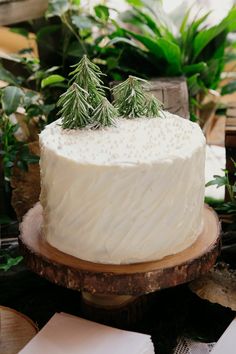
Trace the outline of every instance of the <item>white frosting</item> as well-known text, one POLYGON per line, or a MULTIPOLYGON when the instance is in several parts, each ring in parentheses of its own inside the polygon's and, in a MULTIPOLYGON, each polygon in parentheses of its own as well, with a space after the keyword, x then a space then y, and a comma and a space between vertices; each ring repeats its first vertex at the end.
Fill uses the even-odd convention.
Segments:
POLYGON ((63 130, 60 125, 60 120, 48 125, 40 135, 41 155, 41 177, 42 185, 41 200, 44 210, 44 231, 47 241, 53 246, 64 252, 88 261, 115 264, 141 262, 159 259, 167 255, 176 253, 190 246, 195 240, 201 229, 204 193, 205 139, 198 125, 166 112, 166 119, 156 118, 118 119, 116 127, 94 130, 63 130))

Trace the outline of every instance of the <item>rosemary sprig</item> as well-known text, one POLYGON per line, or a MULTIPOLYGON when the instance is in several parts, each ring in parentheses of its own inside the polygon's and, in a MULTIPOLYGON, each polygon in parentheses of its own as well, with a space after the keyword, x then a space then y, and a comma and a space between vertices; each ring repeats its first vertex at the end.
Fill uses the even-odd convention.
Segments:
POLYGON ((116 108, 104 97, 98 105, 96 109, 94 110, 92 118, 92 125, 94 129, 102 127, 115 125, 115 118, 118 114, 116 108))
POLYGON ((83 128, 90 124, 90 113, 89 113, 92 108, 88 101, 88 92, 81 88, 78 84, 74 82, 67 90, 65 93, 61 95, 57 104, 61 109, 59 113, 62 119, 62 127, 65 129, 70 129, 83 128))
POLYGON ((142 79, 133 76, 129 76, 128 79, 114 87, 113 89, 114 101, 114 105, 117 109, 120 116, 128 118, 136 118, 141 117, 145 115, 145 111, 146 95, 142 86, 146 81, 142 79))
POLYGON ((78 64, 71 66, 76 68, 69 74, 73 76, 70 82, 75 82, 89 94, 88 99, 94 109, 101 100, 103 96, 105 98, 105 93, 104 89, 105 87, 101 78, 101 76, 105 76, 97 65, 90 61, 86 55, 84 55, 78 64))
POLYGON ((59 113, 62 119, 62 127, 65 129, 81 129, 86 127, 96 129, 96 128, 115 125, 115 116, 118 115, 128 118, 147 117, 159 117, 161 112, 161 103, 153 96, 145 92, 143 86, 147 84, 147 81, 130 75, 127 80, 118 85, 113 88, 114 102, 114 106, 105 98, 105 87, 101 78, 103 74, 98 66, 91 62, 85 54, 78 64, 74 65, 75 69, 69 74, 73 76, 70 82, 71 85, 64 94, 61 95, 57 104, 60 108, 59 113))
POLYGON ((104 126, 110 126, 114 124, 114 117, 117 113, 114 107, 108 101, 105 97, 105 91, 101 77, 103 74, 98 66, 91 62, 85 54, 78 64, 74 65, 75 69, 69 74, 73 76, 70 82, 72 84, 65 93, 61 95, 57 105, 62 108, 58 111, 62 119, 62 128, 67 129, 97 128, 104 126))
POLYGON ((113 90, 114 101, 114 105, 117 109, 120 116, 128 118, 151 117, 149 118, 163 116, 162 105, 160 101, 153 95, 146 92, 143 87, 144 85, 148 85, 147 81, 133 76, 129 76, 128 79, 114 87, 113 90))
POLYGON ((146 97, 147 101, 146 102, 146 116, 151 118, 160 117, 165 117, 164 113, 162 109, 163 108, 163 104, 152 94, 147 94, 146 97))

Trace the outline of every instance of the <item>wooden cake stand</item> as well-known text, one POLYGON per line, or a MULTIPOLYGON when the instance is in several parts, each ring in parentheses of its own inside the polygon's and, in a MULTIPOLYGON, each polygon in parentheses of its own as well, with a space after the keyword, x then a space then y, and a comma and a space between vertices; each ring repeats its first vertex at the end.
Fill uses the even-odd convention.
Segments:
POLYGON ((41 232, 41 228, 43 223, 42 208, 38 202, 27 214, 21 226, 21 234, 19 240, 22 251, 23 251, 26 263, 31 270, 53 282, 71 289, 82 291, 85 301, 89 302, 101 307, 109 307, 113 308, 121 306, 138 296, 183 283, 188 282, 207 272, 214 264, 218 255, 220 246, 220 227, 218 218, 214 211, 206 205, 204 209, 204 229, 192 246, 177 254, 165 257, 161 260, 149 262, 126 265, 122 265, 98 264, 82 260, 66 254, 49 245, 43 237, 41 232))

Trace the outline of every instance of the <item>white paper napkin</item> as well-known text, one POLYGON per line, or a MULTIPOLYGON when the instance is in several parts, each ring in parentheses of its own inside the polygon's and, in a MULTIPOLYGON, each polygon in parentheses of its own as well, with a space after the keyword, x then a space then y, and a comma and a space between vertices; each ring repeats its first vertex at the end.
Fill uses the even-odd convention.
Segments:
POLYGON ((236 317, 231 323, 223 334, 218 341, 214 347, 211 353, 214 354, 235 354, 236 352, 236 317))
POLYGON ((149 335, 125 331, 106 326, 70 315, 62 313, 56 313, 45 326, 26 346, 19 354, 49 354, 105 354, 109 353, 116 354, 154 354, 154 348, 149 335))

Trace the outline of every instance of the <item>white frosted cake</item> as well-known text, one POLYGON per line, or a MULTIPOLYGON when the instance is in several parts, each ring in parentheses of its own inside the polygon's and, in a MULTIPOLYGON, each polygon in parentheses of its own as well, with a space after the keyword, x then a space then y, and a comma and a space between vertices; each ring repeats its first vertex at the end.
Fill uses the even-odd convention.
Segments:
POLYGON ((41 181, 42 185, 41 202, 44 212, 44 234, 49 244, 66 253, 81 259, 93 262, 117 264, 142 262, 161 259, 165 256, 177 253, 193 244, 202 229, 204 190, 205 139, 199 125, 166 112, 166 119, 157 118, 117 119, 117 127, 109 127, 97 130, 86 129, 68 130, 62 129, 60 120, 48 125, 40 135, 41 155, 41 181))

